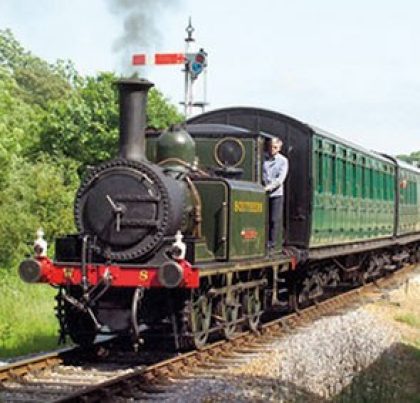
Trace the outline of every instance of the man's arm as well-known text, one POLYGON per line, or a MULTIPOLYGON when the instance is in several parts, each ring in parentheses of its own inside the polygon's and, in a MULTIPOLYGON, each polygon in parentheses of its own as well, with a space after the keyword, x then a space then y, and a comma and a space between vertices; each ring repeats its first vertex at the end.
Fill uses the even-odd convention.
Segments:
POLYGON ((262 183, 263 185, 267 185, 268 181, 268 176, 267 169, 264 163, 263 162, 262 169, 262 183))
POLYGON ((287 158, 283 158, 279 161, 281 161, 281 163, 279 167, 279 173, 277 177, 266 187, 266 190, 270 191, 275 189, 281 186, 284 182, 287 176, 288 172, 289 166, 287 158))

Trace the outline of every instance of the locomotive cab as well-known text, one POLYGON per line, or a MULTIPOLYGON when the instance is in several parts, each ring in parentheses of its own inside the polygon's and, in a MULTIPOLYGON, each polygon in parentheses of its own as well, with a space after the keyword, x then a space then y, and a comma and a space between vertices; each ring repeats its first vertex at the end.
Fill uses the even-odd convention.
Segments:
MULTIPOLYGON (((264 257, 266 252, 267 200, 266 194, 261 183, 262 167, 266 142, 272 137, 266 134, 228 125, 206 123, 186 125, 186 129, 195 142, 196 156, 195 167, 204 174, 194 176, 192 180, 199 196, 202 220, 201 224, 204 244, 196 239, 186 239, 188 260, 194 263, 264 257)), ((146 154, 149 160, 159 162, 161 134, 150 130, 146 135, 146 154)), ((281 233, 277 244, 281 245, 281 233)))

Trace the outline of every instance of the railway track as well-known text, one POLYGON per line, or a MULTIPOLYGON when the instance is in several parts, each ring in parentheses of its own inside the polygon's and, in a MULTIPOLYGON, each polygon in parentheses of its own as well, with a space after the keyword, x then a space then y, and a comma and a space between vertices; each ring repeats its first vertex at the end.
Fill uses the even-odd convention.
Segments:
POLYGON ((326 315, 379 298, 390 288, 401 285, 409 276, 415 266, 408 266, 387 277, 313 305, 296 313, 290 314, 263 324, 258 334, 247 332, 242 333, 229 340, 219 341, 208 345, 201 350, 178 355, 165 352, 160 353, 145 351, 137 354, 124 352, 106 354, 109 348, 100 345, 91 356, 84 355, 77 349, 67 349, 17 362, 0 368, 0 402, 78 402, 123 401, 127 399, 143 400, 162 396, 170 396, 171 390, 178 388, 178 381, 190 377, 199 377, 205 374, 217 374, 230 366, 241 365, 256 354, 269 351, 272 342, 302 326, 308 325, 315 320, 326 315))

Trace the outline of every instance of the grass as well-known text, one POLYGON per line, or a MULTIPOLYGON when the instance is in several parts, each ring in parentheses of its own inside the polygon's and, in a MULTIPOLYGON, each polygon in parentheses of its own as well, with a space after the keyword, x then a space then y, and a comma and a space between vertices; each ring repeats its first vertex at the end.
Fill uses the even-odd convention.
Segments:
POLYGON ((344 403, 363 402, 376 403, 397 402, 420 403, 420 391, 419 384, 420 362, 419 358, 420 350, 412 346, 401 343, 397 343, 387 351, 375 362, 369 367, 355 377, 350 385, 345 388, 342 393, 331 400, 335 403, 344 403))
POLYGON ((54 307, 56 290, 47 285, 39 284, 30 285, 22 282, 14 272, 3 269, 0 269, 0 358, 8 358, 35 352, 48 350, 57 347, 58 322, 55 316, 54 307))
MULTIPOLYGON (((391 354, 388 354, 374 366, 384 376, 377 376, 374 383, 380 385, 384 382, 386 387, 381 389, 386 391, 387 387, 391 384, 390 394, 386 393, 382 396, 381 402, 405 402, 420 403, 420 275, 417 279, 413 279, 410 283, 409 287, 402 287, 389 293, 389 300, 382 300, 370 305, 368 309, 384 321, 390 326, 396 329, 401 336, 401 340, 391 354)), ((360 401, 373 401, 364 399, 360 401)), ((364 375, 371 375, 372 372, 364 375)))
POLYGON ((397 315, 395 318, 396 321, 406 324, 417 329, 420 329, 420 317, 412 313, 403 313, 405 314, 397 315))
MULTIPOLYGON (((420 370, 420 338, 411 341, 407 341, 406 344, 410 347, 412 348, 412 358, 418 362, 419 368, 420 370)), ((419 373, 419 384, 420 382, 420 371, 419 373)))

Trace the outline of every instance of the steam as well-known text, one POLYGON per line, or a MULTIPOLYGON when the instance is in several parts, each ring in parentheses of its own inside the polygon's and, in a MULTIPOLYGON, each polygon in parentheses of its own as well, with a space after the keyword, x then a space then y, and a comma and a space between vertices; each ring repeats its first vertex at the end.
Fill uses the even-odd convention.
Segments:
POLYGON ((160 47, 162 43, 161 28, 165 29, 159 21, 160 16, 169 9, 177 7, 182 0, 105 0, 111 12, 117 17, 122 19, 123 27, 123 32, 121 36, 115 40, 113 47, 113 51, 121 55, 121 63, 124 71, 130 70, 130 66, 132 54, 137 52, 160 47))

